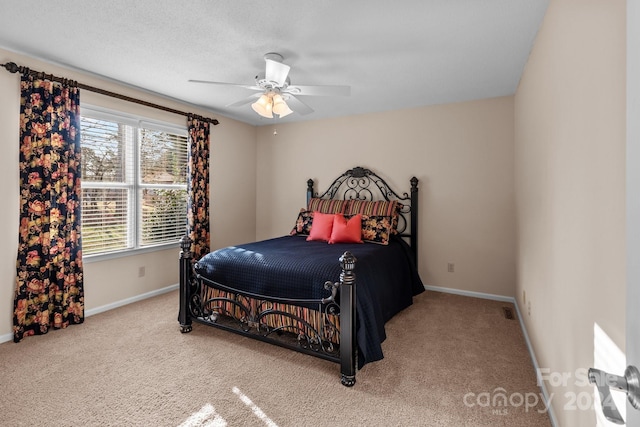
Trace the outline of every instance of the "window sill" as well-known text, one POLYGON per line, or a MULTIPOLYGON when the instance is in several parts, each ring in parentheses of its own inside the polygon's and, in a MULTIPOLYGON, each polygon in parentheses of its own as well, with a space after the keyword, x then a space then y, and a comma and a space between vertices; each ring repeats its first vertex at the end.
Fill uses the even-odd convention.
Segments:
POLYGON ((164 244, 142 248, 122 250, 101 254, 89 255, 83 256, 83 263, 87 264, 89 263, 105 261, 113 259, 135 256, 143 254, 167 250, 168 249, 179 249, 180 247, 179 241, 174 243, 164 244))

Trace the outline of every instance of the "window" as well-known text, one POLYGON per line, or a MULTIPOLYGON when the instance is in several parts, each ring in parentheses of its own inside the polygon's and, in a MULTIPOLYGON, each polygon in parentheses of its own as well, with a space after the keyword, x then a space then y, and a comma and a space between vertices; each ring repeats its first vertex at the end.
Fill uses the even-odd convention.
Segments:
POLYGON ((115 114, 83 107, 81 121, 82 175, 82 226, 83 254, 92 255, 146 248, 175 243, 184 235, 186 222, 187 168, 187 129, 170 125, 138 120, 134 117, 115 114))

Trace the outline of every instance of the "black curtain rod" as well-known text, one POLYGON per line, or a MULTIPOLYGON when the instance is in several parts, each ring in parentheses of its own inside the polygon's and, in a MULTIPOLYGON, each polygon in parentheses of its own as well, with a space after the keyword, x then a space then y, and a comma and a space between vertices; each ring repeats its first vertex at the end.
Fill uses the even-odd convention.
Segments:
POLYGON ((38 78, 45 79, 66 84, 70 84, 84 90, 86 90, 130 102, 184 116, 191 117, 217 125, 220 124, 218 120, 201 116, 194 114, 185 112, 160 105, 134 98, 91 86, 83 84, 73 80, 59 77, 53 75, 35 71, 23 66, 19 66, 12 62, 0 65, 8 71, 12 73, 18 72, 22 74, 28 74, 38 78))

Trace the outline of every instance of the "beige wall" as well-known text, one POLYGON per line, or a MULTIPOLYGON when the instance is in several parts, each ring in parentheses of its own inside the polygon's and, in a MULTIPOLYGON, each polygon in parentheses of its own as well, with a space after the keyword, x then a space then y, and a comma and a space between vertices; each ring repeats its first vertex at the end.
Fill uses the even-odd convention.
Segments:
POLYGON ((257 238, 266 238, 285 234, 290 231, 300 208, 305 206, 306 182, 309 177, 317 180, 318 190, 324 191, 337 175, 355 166, 363 166, 379 172, 396 191, 410 191, 409 179, 414 175, 419 179, 420 203, 419 269, 425 285, 514 297, 515 281, 515 214, 513 152, 513 96, 478 101, 292 124, 260 127, 258 131, 257 195, 257 238), (455 273, 447 273, 447 262, 455 263, 455 273))
POLYGON ((547 384, 560 426, 595 426, 594 411, 565 409, 569 396, 584 392, 593 394, 593 387, 577 385, 573 376, 578 368, 594 366, 594 326, 598 325, 623 352, 625 344, 625 0, 592 0, 586 1, 552 0, 515 96, 515 158, 518 230, 518 273, 517 298, 540 368, 573 375, 564 387, 547 384), (531 303, 530 315, 526 306, 531 303))
MULTIPOLYGON (((241 241, 253 239, 255 235, 255 184, 256 132, 254 127, 220 116, 221 124, 212 128, 211 141, 212 197, 215 202, 211 207, 212 247, 217 248, 241 241), (237 210, 228 208, 237 205, 237 210)), ((0 188, 0 199, 5 207, 0 212, 0 225, 4 242, 0 247, 0 338, 6 339, 12 332, 13 299, 15 287, 15 261, 17 252, 19 180, 18 175, 19 74, 11 74, 2 69, 0 75, 0 140, 3 145, 3 154, 0 158, 0 166, 5 182, 0 188)), ((85 309, 90 310, 106 306, 178 283, 178 248, 97 262, 87 261, 85 265, 85 309), (138 269, 141 265, 145 267, 146 275, 138 279, 138 269)), ((83 83, 168 106, 177 109, 207 116, 213 116, 209 112, 189 107, 174 101, 156 97, 91 76, 80 74, 0 49, 0 64, 12 61, 38 70, 77 80, 83 83)), ((152 119, 185 125, 185 117, 113 99, 87 91, 81 91, 81 103, 111 108, 136 114, 152 119)))

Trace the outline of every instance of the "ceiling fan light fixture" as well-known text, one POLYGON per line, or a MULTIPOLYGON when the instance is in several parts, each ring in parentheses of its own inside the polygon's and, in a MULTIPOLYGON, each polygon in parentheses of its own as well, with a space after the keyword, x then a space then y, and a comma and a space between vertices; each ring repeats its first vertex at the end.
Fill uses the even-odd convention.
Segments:
POLYGON ((315 111, 297 96, 349 96, 351 92, 349 86, 324 85, 301 85, 291 86, 289 75, 291 67, 283 63, 283 56, 273 51, 264 55, 265 67, 264 73, 255 74, 255 85, 249 86, 243 84, 198 80, 188 80, 191 82, 206 83, 218 85, 240 87, 244 89, 256 90, 260 92, 227 105, 227 107, 244 107, 250 103, 253 110, 259 115, 266 118, 281 118, 289 115, 294 112, 300 115, 306 115, 315 111), (295 112, 288 106, 289 101, 294 106, 295 112))
POLYGON ((272 107, 273 107, 271 98, 264 93, 258 100, 251 105, 253 110, 261 116, 268 118, 273 118, 272 111, 272 107))
POLYGON ((273 112, 277 114, 281 118, 293 113, 293 112, 286 103, 280 94, 273 95, 273 109, 272 107, 273 112))

